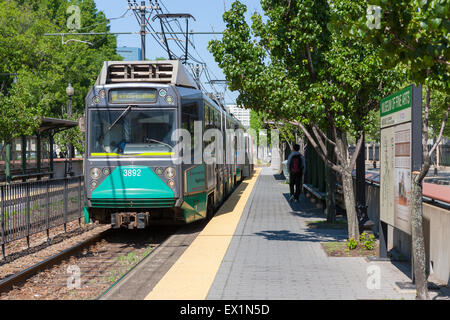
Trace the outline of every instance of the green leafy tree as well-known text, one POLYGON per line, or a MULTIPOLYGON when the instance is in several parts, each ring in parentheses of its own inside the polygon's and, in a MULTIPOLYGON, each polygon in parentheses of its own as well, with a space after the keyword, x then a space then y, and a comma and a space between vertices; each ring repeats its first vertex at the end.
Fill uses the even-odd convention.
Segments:
POLYGON ((259 147, 260 142, 259 141, 259 131, 264 128, 264 122, 262 118, 263 117, 260 117, 258 113, 252 110, 250 112, 250 130, 251 128, 250 133, 251 134, 253 139, 259 147))
POLYGON ((39 65, 49 57, 44 52, 46 46, 39 41, 38 33, 48 25, 46 21, 28 8, 18 10, 15 2, 0 2, 0 74, 11 74, 2 78, 0 94, 0 140, 9 143, 15 138, 22 135, 31 134, 39 127, 40 116, 49 111, 52 98, 46 93, 41 91, 41 86, 35 80, 35 73, 31 68, 39 65), (16 83, 11 82, 12 74, 16 75, 16 83))
POLYGON ((371 0, 370 4, 375 5, 379 13, 378 18, 373 14, 367 18, 361 17, 358 24, 353 25, 353 31, 365 38, 368 43, 373 43, 382 48, 383 63, 386 68, 392 68, 400 64, 406 65, 407 77, 408 81, 424 86, 425 92, 424 102, 422 139, 423 149, 423 163, 420 172, 413 172, 411 197, 412 207, 412 235, 414 263, 414 271, 417 283, 417 295, 419 299, 429 299, 427 286, 425 250, 422 227, 422 182, 429 170, 431 163, 431 156, 436 149, 444 133, 450 109, 450 105, 447 98, 450 91, 449 67, 450 63, 449 59, 450 53, 448 45, 450 24, 450 6, 447 0, 371 0), (436 137, 435 142, 429 151, 427 144, 430 133, 430 125, 434 129, 432 134, 436 137), (432 104, 432 92, 438 95, 436 104, 432 104), (374 23, 376 18, 379 23, 374 23))
MULTIPOLYGON (((8 141, 13 137, 32 133, 39 125, 39 119, 44 116, 68 118, 67 97, 65 90, 70 82, 74 88, 72 120, 75 120, 84 113, 84 99, 95 80, 105 60, 122 60, 116 53, 116 37, 107 35, 91 36, 82 38, 78 36, 54 37, 44 36, 44 33, 70 32, 67 22, 72 13, 67 10, 72 4, 80 7, 80 27, 79 32, 109 32, 108 21, 102 12, 98 11, 93 0, 74 1, 60 0, 11 0, 0 2, 0 73, 18 73, 16 86, 9 81, 1 89, 0 114, 1 140, 8 141)), ((83 136, 76 128, 62 134, 58 134, 55 139, 61 147, 70 141, 82 152, 83 148, 83 136)))
POLYGON ((234 2, 231 9, 222 16, 227 25, 222 41, 212 41, 209 47, 226 76, 231 90, 239 90, 238 102, 247 107, 266 112, 273 120, 298 125, 327 166, 339 173, 342 178, 350 237, 359 239, 359 230, 355 204, 352 175, 358 153, 362 143, 361 134, 372 120, 370 112, 378 107, 378 101, 386 91, 387 78, 396 79, 396 73, 383 70, 379 56, 379 50, 372 45, 362 42, 359 37, 350 32, 351 25, 365 10, 364 3, 340 0, 330 1, 295 0, 290 1, 276 0, 262 0, 261 4, 267 18, 265 22, 259 14, 252 15, 253 23, 251 29, 243 18, 247 8, 238 1, 234 2), (353 157, 348 154, 347 132, 359 137, 353 157), (326 145, 331 146, 336 157, 334 161, 326 145))

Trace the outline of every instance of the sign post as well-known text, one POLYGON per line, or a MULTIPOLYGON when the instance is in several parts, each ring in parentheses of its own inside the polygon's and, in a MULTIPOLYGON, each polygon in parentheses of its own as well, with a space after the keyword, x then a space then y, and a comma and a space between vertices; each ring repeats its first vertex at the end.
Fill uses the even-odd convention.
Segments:
MULTIPOLYGON (((422 113, 422 99, 421 86, 411 85, 381 100, 380 107, 380 127, 381 131, 380 164, 380 232, 382 246, 387 246, 387 224, 411 236, 411 193, 412 171, 420 169, 422 162, 422 113)), ((380 248, 380 256, 387 254, 387 247, 380 248)))

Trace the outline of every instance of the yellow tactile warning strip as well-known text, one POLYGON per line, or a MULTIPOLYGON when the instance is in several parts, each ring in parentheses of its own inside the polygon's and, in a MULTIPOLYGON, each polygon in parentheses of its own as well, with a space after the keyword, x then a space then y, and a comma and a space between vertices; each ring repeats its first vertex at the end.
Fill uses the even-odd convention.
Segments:
POLYGON ((213 282, 233 236, 240 219, 243 211, 260 172, 258 167, 253 175, 249 180, 244 180, 241 184, 221 207, 214 217, 186 250, 183 254, 147 296, 145 300, 205 300, 209 290, 213 282))

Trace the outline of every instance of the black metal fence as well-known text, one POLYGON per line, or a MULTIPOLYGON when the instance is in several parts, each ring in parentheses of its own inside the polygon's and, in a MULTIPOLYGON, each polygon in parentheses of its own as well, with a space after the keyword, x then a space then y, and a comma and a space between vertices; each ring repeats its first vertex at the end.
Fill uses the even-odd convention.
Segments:
POLYGON ((440 145, 439 146, 439 165, 442 166, 450 166, 450 145, 446 144, 442 144, 440 145))
POLYGON ((28 246, 30 235, 47 230, 47 238, 49 241, 49 229, 62 225, 66 228, 67 223, 77 219, 81 222, 82 214, 83 210, 84 194, 83 190, 84 182, 83 176, 54 179, 13 184, 0 186, 0 192, 1 242, 3 258, 5 255, 5 244, 26 237, 28 246))
MULTIPOLYGON (((375 149, 374 146, 370 144, 366 144, 366 145, 364 150, 365 160, 370 161, 374 161, 372 160, 378 161, 380 160, 379 149, 379 145, 375 145, 375 149)), ((348 149, 350 155, 354 155, 353 154, 356 148, 354 145, 350 145, 348 149)))
MULTIPOLYGON (((439 156, 439 166, 450 166, 450 144, 440 144, 438 147, 439 150, 437 150, 432 154, 431 159, 432 164, 436 164, 436 157, 439 156)), ((366 160, 371 161, 375 160, 378 161, 380 160, 380 156, 379 145, 375 145, 375 149, 371 144, 366 145, 365 156, 366 160)), ((349 148, 349 154, 352 155, 356 147, 352 145, 349 148)), ((432 145, 428 145, 428 150, 431 150, 432 145)))

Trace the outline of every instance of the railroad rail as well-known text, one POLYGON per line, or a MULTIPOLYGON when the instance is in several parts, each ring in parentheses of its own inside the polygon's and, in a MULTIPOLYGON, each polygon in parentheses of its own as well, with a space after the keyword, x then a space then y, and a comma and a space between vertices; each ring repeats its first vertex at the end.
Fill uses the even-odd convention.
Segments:
POLYGON ((95 299, 116 284, 132 270, 157 247, 166 241, 179 228, 178 226, 150 228, 139 232, 135 231, 109 229, 98 234, 53 256, 7 278, 0 282, 0 299, 59 299, 95 299), (79 282, 70 283, 78 276, 79 282))
POLYGON ((111 232, 111 228, 92 237, 69 248, 64 250, 59 253, 36 264, 22 271, 8 277, 0 282, 0 293, 5 292, 11 290, 14 286, 18 286, 34 275, 49 268, 89 246, 98 241, 104 238, 107 234, 111 232))

